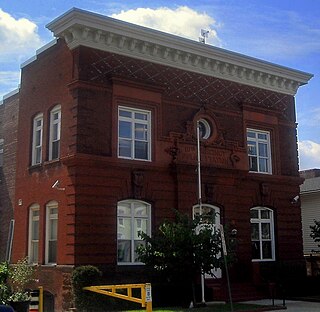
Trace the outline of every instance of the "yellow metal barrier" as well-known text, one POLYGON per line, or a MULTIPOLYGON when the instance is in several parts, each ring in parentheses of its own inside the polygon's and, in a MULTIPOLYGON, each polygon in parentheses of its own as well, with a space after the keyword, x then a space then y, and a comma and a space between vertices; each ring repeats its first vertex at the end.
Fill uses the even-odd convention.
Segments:
POLYGON ((134 302, 139 303, 146 308, 146 312, 152 312, 152 295, 151 286, 150 282, 145 284, 133 284, 113 285, 93 286, 85 287, 82 289, 102 294, 134 302), (132 289, 140 289, 141 293, 141 298, 133 296, 132 289), (119 293, 120 289, 121 291, 125 290, 127 294, 119 293))

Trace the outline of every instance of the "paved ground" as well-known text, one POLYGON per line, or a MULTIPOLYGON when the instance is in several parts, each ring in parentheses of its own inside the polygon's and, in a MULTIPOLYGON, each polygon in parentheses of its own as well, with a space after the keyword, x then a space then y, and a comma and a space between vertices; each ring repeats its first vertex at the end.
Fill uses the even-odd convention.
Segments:
MULTIPOLYGON (((316 302, 298 301, 286 300, 285 304, 287 308, 286 310, 281 309, 277 310, 273 310, 275 311, 284 312, 284 311, 291 312, 320 312, 320 302, 316 302)), ((265 300, 251 301, 247 302, 249 303, 267 305, 271 305, 272 301, 269 299, 263 299, 265 300)), ((283 303, 282 300, 275 300, 275 305, 282 306, 283 303)))

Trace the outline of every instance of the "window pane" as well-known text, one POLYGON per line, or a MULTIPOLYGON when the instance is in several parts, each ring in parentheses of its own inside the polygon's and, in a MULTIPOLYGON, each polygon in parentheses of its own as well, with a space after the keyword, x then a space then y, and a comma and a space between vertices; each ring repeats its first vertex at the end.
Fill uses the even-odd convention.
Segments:
POLYGON ((39 238, 39 221, 33 221, 32 224, 32 232, 31 237, 32 235, 31 239, 34 240, 38 240, 39 238))
POLYGON ((119 112, 119 116, 124 117, 131 118, 132 117, 132 113, 129 111, 124 110, 120 110, 119 112))
POLYGON ((249 157, 249 170, 252 171, 258 171, 257 157, 251 157, 253 156, 249 157))
POLYGON ((59 127, 59 124, 54 124, 53 126, 52 139, 55 140, 59 139, 59 135, 58 137, 59 133, 58 131, 59 127))
POLYGON ((38 261, 38 242, 32 242, 31 246, 31 250, 30 261, 32 263, 37 263, 38 261))
POLYGON ((267 159, 263 158, 259 158, 259 172, 268 172, 268 163, 267 159))
POLYGON ((254 241, 253 243, 252 241, 252 258, 255 259, 260 259, 260 243, 258 241, 254 241))
POLYGON ((137 250, 138 246, 145 246, 145 242, 140 240, 136 241, 134 241, 134 260, 135 262, 139 261, 137 250))
POLYGON ((127 239, 131 239, 131 219, 129 218, 123 218, 123 223, 121 224, 120 225, 118 220, 118 239, 122 239, 120 240, 127 239))
POLYGON ((264 219, 270 219, 270 211, 268 210, 261 210, 261 218, 264 219))
POLYGON ((36 148, 35 153, 36 151, 35 163, 37 164, 41 162, 41 151, 42 151, 41 147, 37 147, 39 148, 36 148))
POLYGON ((131 214, 131 205, 129 204, 121 203, 121 205, 118 205, 118 216, 130 216, 131 214))
POLYGON ((267 146, 268 148, 267 144, 261 143, 259 143, 259 156, 264 157, 268 157, 268 150, 267 146))
POLYGON ((138 203, 134 203, 134 210, 135 216, 145 216, 149 215, 147 213, 147 209, 146 205, 138 203))
POLYGON ((271 259, 272 257, 272 248, 271 241, 266 241, 262 242, 262 254, 263 252, 262 258, 265 259, 271 259))
POLYGON ((118 262, 131 262, 131 256, 130 258, 131 252, 131 241, 129 240, 119 240, 118 243, 118 252, 117 250, 118 258, 118 262))
POLYGON ((259 224, 257 223, 251 223, 251 239, 254 240, 259 240, 259 224))
POLYGON ((147 233, 147 219, 140 219, 136 218, 135 220, 135 224, 134 235, 135 235, 134 239, 137 240, 141 240, 140 235, 139 237, 139 232, 142 232, 147 233))
POLYGON ((143 124, 136 123, 135 126, 135 139, 143 140, 147 140, 147 125, 143 124))
POLYGON ((137 113, 136 111, 135 115, 135 119, 143 120, 147 120, 148 118, 147 114, 143 113, 137 113))
POLYGON ((53 142, 52 143, 52 159, 56 159, 59 158, 60 150, 60 141, 55 141, 53 142))
POLYGON ((250 138, 256 138, 256 133, 253 131, 247 131, 247 137, 250 138))
POLYGON ((135 141, 135 158, 140 159, 148 159, 148 144, 147 142, 135 141))
POLYGON ((53 220, 51 220, 50 232, 49 236, 50 234, 50 239, 55 240, 57 239, 57 221, 59 220, 55 219, 53 220))
POLYGON ((56 263, 57 249, 57 241, 49 241, 49 247, 48 262, 51 263, 56 263))
POLYGON ((131 140, 120 139, 119 142, 119 155, 125 157, 131 157, 131 140))
POLYGON ((268 136, 267 138, 267 134, 263 133, 258 133, 258 139, 261 140, 259 139, 263 140, 267 140, 268 136))
POLYGON ((271 239, 270 224, 268 223, 262 223, 261 225, 262 235, 262 239, 271 239))
POLYGON ((131 139, 132 138, 131 123, 127 121, 119 121, 119 136, 122 138, 127 138, 131 139))
POLYGON ((58 121, 60 113, 61 112, 56 112, 54 113, 53 114, 53 119, 54 121, 58 121))
POLYGON ((37 130, 39 131, 36 131, 35 142, 35 146, 37 146, 41 145, 41 131, 37 130))
POLYGON ((255 142, 248 142, 248 151, 249 155, 257 155, 257 151, 255 142))
POLYGON ((251 209, 250 212, 250 214, 251 218, 255 218, 255 219, 259 218, 259 211, 255 209, 251 209))

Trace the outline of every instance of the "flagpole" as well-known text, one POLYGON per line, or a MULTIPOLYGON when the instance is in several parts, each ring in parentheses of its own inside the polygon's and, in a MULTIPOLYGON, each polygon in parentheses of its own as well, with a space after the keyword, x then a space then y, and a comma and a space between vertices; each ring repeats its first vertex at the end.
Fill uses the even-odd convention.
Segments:
MULTIPOLYGON (((200 127, 199 120, 197 120, 197 163, 198 183, 198 200, 200 219, 202 216, 202 198, 201 179, 201 164, 200 145, 200 127)), ((201 271, 201 287, 202 303, 205 304, 204 284, 204 275, 201 271)))

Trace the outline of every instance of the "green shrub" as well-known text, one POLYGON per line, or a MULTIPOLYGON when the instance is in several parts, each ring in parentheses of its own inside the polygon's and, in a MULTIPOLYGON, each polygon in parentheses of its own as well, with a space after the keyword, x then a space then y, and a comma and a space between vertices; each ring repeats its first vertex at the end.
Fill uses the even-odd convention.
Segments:
POLYGON ((7 262, 2 262, 4 263, 0 263, 0 304, 6 304, 7 301, 10 294, 9 288, 7 284, 7 280, 9 276, 9 267, 7 262))

